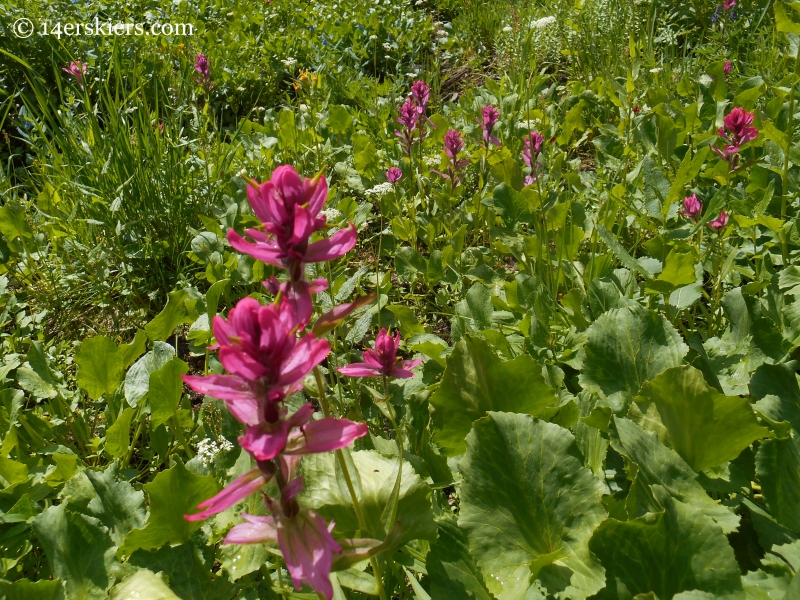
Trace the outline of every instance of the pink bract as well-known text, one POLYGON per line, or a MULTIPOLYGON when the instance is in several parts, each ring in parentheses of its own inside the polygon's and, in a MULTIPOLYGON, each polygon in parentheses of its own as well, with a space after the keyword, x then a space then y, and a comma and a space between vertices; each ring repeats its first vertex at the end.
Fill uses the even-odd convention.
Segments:
POLYGON ((384 327, 378 335, 375 342, 375 348, 363 351, 362 356, 364 363, 354 363, 338 369, 343 375, 355 377, 374 377, 385 376, 397 378, 410 378, 415 375, 410 371, 424 361, 422 359, 402 361, 398 362, 396 357, 401 337, 399 331, 393 339, 384 327))

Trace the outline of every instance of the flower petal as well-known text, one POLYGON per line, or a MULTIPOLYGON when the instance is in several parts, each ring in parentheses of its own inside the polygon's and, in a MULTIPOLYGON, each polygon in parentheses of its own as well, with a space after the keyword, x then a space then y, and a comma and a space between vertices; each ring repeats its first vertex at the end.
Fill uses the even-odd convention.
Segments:
POLYGON ((382 375, 381 370, 370 367, 364 363, 354 363, 338 368, 339 372, 346 376, 353 377, 377 377, 382 375))
POLYGON ((272 517, 250 515, 242 512, 241 515, 247 522, 235 526, 229 531, 224 540, 223 544, 277 543, 277 529, 274 521, 272 517))
POLYGON ((307 262, 319 262, 331 260, 339 257, 350 251, 355 246, 357 239, 357 232, 355 226, 349 222, 349 227, 339 231, 329 238, 310 244, 305 252, 304 259, 307 262))
POLYGON ((325 418, 311 422, 300 430, 293 431, 284 451, 288 454, 307 454, 325 452, 339 449, 350 445, 354 440, 367 434, 368 428, 365 423, 357 423, 346 419, 325 418))
POLYGON ((258 469, 253 469, 235 480, 213 497, 199 504, 198 508, 203 510, 199 513, 183 516, 188 521, 195 521, 202 520, 227 509, 259 489, 268 482, 265 475, 258 469))

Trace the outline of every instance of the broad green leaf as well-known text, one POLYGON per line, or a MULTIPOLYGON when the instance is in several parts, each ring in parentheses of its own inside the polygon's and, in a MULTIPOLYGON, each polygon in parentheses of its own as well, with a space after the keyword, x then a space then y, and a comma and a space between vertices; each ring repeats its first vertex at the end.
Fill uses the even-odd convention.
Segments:
POLYGON ((435 428, 434 441, 450 456, 462 454, 466 448, 465 438, 472 427, 473 422, 485 416, 488 411, 500 411, 529 414, 534 416, 551 415, 556 410, 552 408, 557 402, 555 391, 544 381, 540 365, 526 353, 510 361, 501 361, 484 340, 468 336, 456 345, 452 353, 447 359, 447 365, 441 383, 428 402, 434 409, 432 421, 435 428))
POLYGON ((683 357, 688 351, 679 334, 663 316, 638 306, 628 306, 606 311, 588 329, 585 350, 584 368, 580 376, 580 383, 585 390, 605 393, 612 408, 618 413, 625 410, 645 382, 655 377, 666 369, 680 365, 683 357))
POLYGON ((470 553, 465 532, 460 529, 453 518, 445 517, 438 520, 438 538, 431 546, 426 558, 426 563, 430 585, 431 597, 440 600, 492 600, 492 596, 488 591, 482 575, 476 566, 470 553))
POLYGON ((681 253, 674 250, 667 256, 663 270, 659 275, 658 280, 668 283, 674 288, 678 288, 687 285, 694 284, 696 280, 695 271, 695 254, 692 252, 681 253))
POLYGON ((650 279, 653 279, 653 273, 637 260, 630 255, 620 243, 617 238, 602 225, 597 225, 596 229, 601 239, 612 252, 620 261, 623 266, 631 270, 639 273, 650 279))
POLYGON ((29 472, 28 468, 25 464, 9 458, 0 457, 0 476, 10 485, 27 481, 29 476, 29 472))
POLYGON ((135 408, 139 402, 148 392, 151 373, 161 368, 175 356, 175 349, 167 343, 158 341, 153 344, 153 349, 133 364, 126 374, 124 385, 124 394, 129 405, 135 408))
POLYGON ((142 569, 129 576, 112 588, 109 598, 113 600, 181 600, 160 577, 151 571, 142 569))
POLYGON ((125 537, 132 529, 145 527, 146 513, 143 492, 135 490, 129 482, 119 480, 117 463, 115 461, 103 471, 87 469, 73 476, 65 486, 61 494, 62 499, 68 500, 67 508, 71 511, 78 511, 96 518, 108 528, 111 536, 117 546, 122 546, 125 537))
POLYGON ((101 336, 84 340, 75 358, 75 362, 78 366, 77 379, 78 385, 87 392, 92 399, 97 400, 101 395, 114 392, 122 382, 125 368, 143 352, 146 346, 146 334, 140 330, 131 344, 117 346, 111 339, 101 336))
POLYGON ((675 202, 679 200, 684 193, 684 189, 687 183, 697 176, 705 162, 710 150, 708 146, 704 146, 696 151, 692 157, 691 151, 686 153, 678 171, 671 185, 665 202, 662 211, 664 216, 668 215, 670 206, 675 202))
POLYGON ((653 513, 625 522, 609 519, 602 523, 592 537, 589 547, 605 566, 608 586, 598 598, 632 597, 637 594, 654 593, 659 599, 669 600, 681 592, 696 590, 710 593, 712 598, 743 598, 739 569, 732 549, 725 536, 717 525, 701 512, 674 499, 662 488, 657 493, 657 501, 663 505, 663 512, 653 513))
POLYGON ((79 600, 106 599, 108 590, 114 582, 115 554, 116 548, 107 530, 98 519, 84 515, 67 511, 64 505, 52 506, 40 514, 33 522, 33 529, 43 548, 53 575, 62 580, 68 598, 79 600))
POLYGON ((474 333, 481 330, 490 328, 492 324, 492 316, 494 311, 489 290, 481 282, 476 282, 470 287, 464 299, 458 302, 454 308, 454 313, 451 323, 451 334, 453 341, 459 341, 466 333, 474 333))
POLYGON ((25 218, 25 209, 18 204, 8 201, 0 210, 0 232, 4 235, 7 240, 12 241, 16 238, 32 238, 32 231, 25 218))
POLYGON ((761 484, 763 497, 770 514, 781 524, 792 530, 796 533, 800 533, 800 465, 800 437, 794 431, 788 439, 767 440, 762 443, 756 457, 756 471, 761 484))
POLYGON ((138 550, 130 556, 130 564, 155 572, 162 572, 168 577, 170 589, 180 598, 195 600, 228 600, 232 597, 230 584, 223 577, 214 577, 211 572, 210 565, 204 562, 194 543, 189 542, 175 547, 165 546, 157 550, 148 551, 138 550))
POLYGON ((675 499, 686 504, 696 511, 705 514, 716 522, 726 534, 738 529, 739 517, 731 511, 711 498, 697 481, 698 476, 677 453, 660 443, 655 433, 647 432, 630 420, 613 416, 612 422, 613 426, 611 442, 613 448, 637 467, 635 485, 645 498, 636 499, 644 505, 637 513, 658 511, 658 505, 654 498, 655 488, 663 488, 675 499))
POLYGON ((519 600, 538 596, 537 592, 562 598, 583 599, 599 591, 604 585, 603 569, 589 551, 588 542, 594 530, 607 515, 601 501, 604 486, 584 465, 572 434, 559 426, 534 419, 528 415, 492 412, 475 424, 467 439, 467 453, 458 465, 463 477, 458 525, 467 533, 471 554, 484 575, 487 588, 500 600, 519 600))
POLYGON ((113 458, 123 458, 127 453, 131 444, 130 435, 131 420, 136 412, 134 408, 126 407, 113 424, 106 430, 105 445, 105 449, 113 458))
POLYGON ((177 358, 173 358, 163 366, 150 374, 148 397, 151 410, 151 427, 155 428, 170 419, 178 409, 183 389, 182 375, 188 372, 188 367, 185 362, 177 358))
MULTIPOLYGON (((346 534, 351 534, 360 529, 349 491, 345 483, 340 465, 334 453, 305 455, 302 464, 304 487, 300 503, 317 511, 328 519, 336 521, 336 531, 346 534)), ((383 540, 387 534, 382 518, 392 493, 396 481, 399 462, 397 458, 387 458, 375 451, 367 450, 349 453, 352 458, 349 470, 367 526, 367 532, 362 532, 360 536, 383 540)), ((409 462, 403 461, 397 520, 401 522, 403 542, 418 539, 435 539, 436 531, 430 499, 431 492, 428 486, 414 471, 409 462)))
POLYGON ((726 396, 707 385, 701 372, 689 365, 669 369, 643 385, 640 394, 636 399, 639 404, 654 403, 668 435, 660 440, 678 452, 694 471, 700 471, 721 465, 735 458, 754 441, 770 435, 770 431, 760 425, 748 401, 738 396, 726 396))
POLYGON ((754 373, 749 385, 752 395, 758 399, 754 406, 758 411, 774 421, 787 421, 795 432, 800 434, 800 389, 796 374, 797 363, 793 361, 778 365, 763 364, 754 373))
POLYGON ((391 305, 386 308, 393 313, 397 319, 402 337, 406 339, 419 334, 425 334, 425 329, 420 323, 413 311, 409 307, 400 305, 391 305))
POLYGON ((164 341, 171 335, 177 326, 183 323, 191 322, 186 307, 185 302, 188 296, 188 292, 184 290, 177 290, 169 294, 168 303, 160 313, 150 322, 144 328, 150 341, 164 341))
POLYGON ((328 110, 328 118, 327 123, 332 132, 342 134, 346 133, 352 125, 353 121, 353 117, 346 106, 342 105, 331 105, 328 110))
POLYGON ((182 463, 178 462, 170 469, 159 473, 152 481, 143 487, 149 497, 150 513, 146 526, 140 529, 135 529, 127 535, 123 549, 126 554, 139 548, 146 549, 158 548, 166 543, 185 543, 193 532, 202 527, 202 522, 189 522, 184 519, 184 515, 196 512, 197 505, 218 492, 216 481, 212 476, 198 476, 187 470, 182 463))
POLYGON ((222 567, 228 574, 231 581, 235 581, 240 578, 250 573, 257 571, 266 563, 269 553, 264 544, 256 544, 238 545, 232 544, 230 545, 224 545, 219 549, 218 558, 222 567))
POLYGON ((60 580, 49 580, 31 581, 27 579, 22 579, 14 582, 0 581, 0 596, 5 600, 55 600, 60 584, 60 580))

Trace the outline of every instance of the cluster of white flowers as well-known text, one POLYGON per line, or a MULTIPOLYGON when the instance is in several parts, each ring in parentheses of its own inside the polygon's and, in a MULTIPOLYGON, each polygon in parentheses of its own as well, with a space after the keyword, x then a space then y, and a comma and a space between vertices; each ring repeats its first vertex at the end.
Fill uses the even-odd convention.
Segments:
POLYGON ((531 28, 538 29, 542 29, 556 22, 557 21, 556 17, 552 16, 547 16, 534 21, 531 24, 531 28))
POLYGON ((366 190, 365 193, 366 197, 375 196, 376 198, 380 198, 392 192, 393 190, 393 185, 388 182, 383 182, 370 189, 366 190))
POLYGON ((202 439, 197 446, 197 456, 201 463, 207 468, 213 464, 215 457, 221 453, 226 452, 233 449, 233 444, 220 434, 216 441, 210 438, 202 439))
POLYGON ((705 87, 709 87, 712 85, 714 81, 712 77, 706 74, 704 74, 699 78, 698 83, 701 85, 705 87))
POLYGON ((391 51, 393 47, 391 43, 387 42, 383 43, 383 48, 388 51, 391 51))
POLYGON ((650 73, 655 74, 659 73, 664 69, 661 67, 654 67, 649 70, 650 73))
POLYGON ((341 211, 335 208, 329 208, 322 210, 319 214, 325 217, 328 223, 335 222, 341 219, 342 215, 341 211))
POLYGON ((292 57, 288 57, 288 58, 281 60, 281 61, 285 67, 290 68, 297 64, 297 63, 296 59, 292 57))
POLYGON ((370 41, 374 41, 378 39, 378 36, 373 34, 369 38, 370 41))
POLYGON ((509 24, 509 26, 505 26, 502 31, 505 33, 512 33, 513 29, 509 24))

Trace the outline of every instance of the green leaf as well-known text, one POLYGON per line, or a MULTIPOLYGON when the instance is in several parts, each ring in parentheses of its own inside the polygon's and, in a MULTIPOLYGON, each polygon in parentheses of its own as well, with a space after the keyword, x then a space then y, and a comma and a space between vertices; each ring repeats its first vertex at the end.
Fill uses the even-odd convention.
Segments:
POLYGON ((662 212, 664 216, 668 216, 670 206, 684 195, 684 189, 687 183, 697 176, 705 162, 710 150, 709 146, 704 146, 696 151, 692 157, 691 151, 686 153, 678 171, 670 187, 669 192, 663 206, 662 212))
POLYGON ((14 582, 0 581, 0 596, 5 600, 55 600, 61 583, 57 580, 43 580, 33 582, 27 579, 22 579, 14 582))
POLYGON ((500 411, 529 414, 534 416, 551 415, 556 411, 553 407, 557 402, 555 391, 545 383, 539 364, 526 353, 510 361, 504 361, 497 357, 484 340, 467 336, 456 345, 452 353, 447 359, 447 365, 441 383, 428 402, 434 409, 432 421, 435 428, 434 441, 450 456, 462 454, 466 448, 465 437, 472 428, 474 421, 483 417, 490 411, 500 411))
POLYGON ((126 407, 113 424, 106 430, 105 443, 105 449, 113 458, 121 458, 126 455, 130 446, 130 434, 131 420, 136 412, 134 408, 126 407))
MULTIPOLYGON (((336 522, 336 531, 346 534, 352 534, 360 529, 349 491, 345 483, 339 462, 333 453, 305 455, 302 464, 303 479, 305 487, 300 503, 317 511, 328 519, 336 522)), ((382 517, 392 494, 396 479, 399 463, 397 458, 387 458, 375 451, 367 450, 348 453, 352 458, 349 469, 368 530, 359 536, 383 540, 387 534, 382 517)), ((434 539, 436 535, 436 526, 433 520, 429 486, 415 473, 408 461, 403 461, 397 518, 402 524, 402 538, 403 542, 415 539, 434 539)))
POLYGON ((774 3, 775 18, 777 30, 780 32, 792 34, 800 34, 800 24, 794 22, 785 7, 784 3, 780 0, 779 0, 774 3))
POLYGON ((169 294, 168 303, 160 313, 150 322, 144 328, 150 341, 164 341, 170 336, 178 325, 191 322, 185 303, 189 293, 185 290, 177 290, 169 294))
POLYGON ((650 279, 653 279, 653 273, 642 265, 639 261, 630 255, 620 243, 617 238, 602 225, 597 224, 596 229, 601 239, 612 252, 620 261, 623 266, 631 270, 639 273, 650 279))
POLYGON ((181 600, 158 575, 146 569, 142 569, 126 578, 112 589, 109 598, 113 600, 181 600))
POLYGON ((141 399, 148 394, 151 373, 161 368, 175 356, 175 349, 170 345, 164 342, 155 342, 152 349, 134 364, 127 372, 124 384, 124 394, 129 405, 135 408, 141 399))
POLYGON ((661 440, 678 452, 694 471, 700 471, 721 465, 735 458, 754 441, 770 435, 770 431, 760 425, 748 401, 738 396, 725 396, 706 384, 702 372, 690 366, 682 366, 669 369, 643 385, 640 394, 635 400, 639 403, 654 403, 668 435, 661 440))
POLYGON ((140 330, 131 344, 117 346, 111 339, 101 336, 84 340, 75 358, 75 362, 78 366, 77 379, 78 385, 87 392, 92 399, 97 400, 101 395, 114 392, 122 382, 125 369, 146 349, 146 334, 140 330))
POLYGON ((600 525, 588 545, 606 569, 608 587, 598 598, 630 597, 651 592, 663 600, 668 600, 680 592, 695 590, 708 592, 715 598, 743 598, 739 569, 732 549, 719 527, 701 512, 674 499, 662 489, 657 494, 657 501, 663 505, 663 512, 653 513, 625 522, 610 518, 600 525))
POLYGON ((259 570, 267 561, 267 559, 270 555, 265 545, 261 544, 236 545, 232 544, 222 546, 219 551, 218 558, 222 567, 228 574, 231 581, 235 581, 240 578, 248 574, 259 570))
POLYGON ((0 210, 0 232, 4 235, 7 240, 12 241, 16 238, 32 238, 32 231, 25 218, 25 209, 17 203, 7 202, 0 210))
POLYGON ((104 599, 114 581, 115 547, 106 529, 98 519, 84 515, 67 511, 64 505, 52 506, 40 514, 33 522, 33 528, 47 558, 53 576, 62 579, 68 598, 84 600, 104 599))
POLYGON ((139 529, 135 529, 127 535, 123 549, 126 554, 138 548, 147 549, 157 548, 167 543, 185 543, 193 532, 202 527, 202 522, 189 522, 184 519, 184 515, 194 513, 198 504, 215 495, 218 490, 215 478, 211 476, 198 476, 187 470, 182 463, 178 462, 170 469, 159 473, 152 481, 144 486, 150 502, 150 514, 146 527, 139 529))
POLYGON ((588 328, 584 368, 579 380, 582 387, 588 391, 601 392, 607 397, 612 408, 618 413, 624 411, 645 382, 655 377, 666 369, 680 365, 683 357, 688 351, 679 334, 663 316, 638 306, 627 306, 607 311, 588 328))
POLYGON ((430 585, 431 597, 440 600, 493 600, 487 588, 482 575, 477 568, 469 551, 466 535, 458 526, 454 518, 445 517, 437 521, 438 527, 438 537, 436 542, 432 544, 426 558, 426 563, 430 585))
POLYGON ((173 358, 163 366, 150 374, 148 397, 151 409, 151 427, 155 428, 168 420, 175 415, 182 395, 183 387, 182 375, 188 373, 188 365, 183 361, 177 358, 173 358))
POLYGON ((669 283, 673 289, 696 283, 695 266, 695 256, 694 252, 689 252, 683 253, 673 250, 667 257, 663 270, 659 275, 658 280, 669 283))
POLYGON ((793 431, 789 438, 781 440, 766 440, 761 444, 756 457, 756 472, 761 483, 764 500, 770 514, 781 524, 792 530, 796 533, 800 533, 800 512, 798 508, 800 504, 800 437, 793 431))
POLYGON ((459 527, 467 533, 471 554, 486 577, 487 588, 500 600, 514 600, 538 596, 537 591, 560 598, 583 599, 599 591, 604 585, 603 569, 589 551, 588 542, 593 531, 607 515, 601 500, 605 487, 584 465, 572 434, 559 426, 534 419, 530 415, 490 412, 488 416, 478 421, 467 438, 467 453, 458 465, 462 475, 459 527))
POLYGON ((481 330, 490 328, 492 324, 492 316, 494 311, 489 290, 481 282, 476 282, 470 287, 464 299, 458 302, 454 308, 454 313, 451 323, 451 335, 453 340, 457 342, 467 333, 474 333, 481 330))
POLYGON ((345 134, 349 130, 353 123, 353 117, 346 106, 340 105, 334 105, 329 107, 327 124, 333 133, 345 134))
POLYGON ((130 564, 155 572, 162 572, 167 575, 170 589, 180 598, 195 600, 227 600, 232 597, 230 584, 222 577, 212 577, 210 564, 204 564, 200 554, 194 544, 190 542, 176 547, 165 546, 157 550, 150 551, 138 550, 130 556, 130 564))
POLYGON ((61 494, 61 498, 68 501, 67 508, 71 511, 77 511, 96 518, 108 528, 111 536, 117 546, 121 546, 128 532, 135 528, 145 527, 146 513, 143 492, 135 490, 129 482, 119 480, 117 462, 108 466, 105 471, 87 469, 78 473, 67 482, 61 494))
POLYGON ((611 442, 613 448, 637 467, 635 485, 638 491, 642 493, 638 498, 631 498, 632 490, 628 499, 644 505, 637 513, 660 510, 660 505, 655 501, 655 488, 663 488, 675 499, 690 506, 696 511, 707 515, 717 523, 726 534, 737 529, 739 522, 738 516, 709 497, 703 488, 697 481, 697 475, 676 452, 660 443, 655 433, 645 431, 629 419, 614 417, 612 421, 613 426, 611 442))
POLYGON ((386 308, 393 313, 397 319, 402 337, 406 339, 418 334, 425 334, 425 329, 420 323, 413 311, 409 307, 400 305, 391 305, 386 308))

